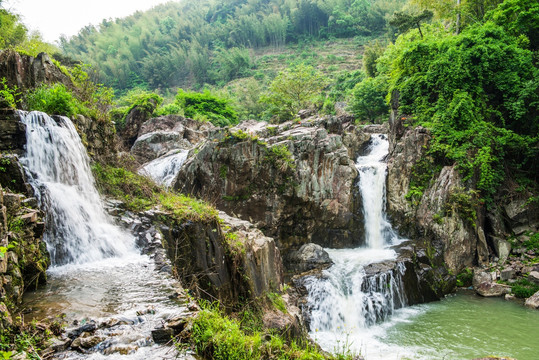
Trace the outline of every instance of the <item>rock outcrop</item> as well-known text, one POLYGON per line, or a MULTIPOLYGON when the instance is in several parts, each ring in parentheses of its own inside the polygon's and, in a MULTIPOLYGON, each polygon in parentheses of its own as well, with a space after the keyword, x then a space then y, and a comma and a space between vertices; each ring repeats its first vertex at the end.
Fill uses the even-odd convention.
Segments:
POLYGON ((163 117, 152 118, 140 124, 134 143, 130 151, 137 159, 141 163, 145 163, 165 155, 171 151, 180 149, 184 150, 188 150, 192 148, 202 141, 207 138, 209 132, 216 128, 209 122, 201 122, 175 115, 161 116, 163 117))
POLYGON ((252 222, 266 234, 276 239, 282 251, 287 252, 309 242, 332 247, 355 246, 361 244, 363 228, 359 198, 356 185, 357 172, 353 159, 370 137, 349 123, 344 123, 333 117, 305 119, 298 123, 290 122, 275 126, 262 122, 245 122, 231 129, 215 133, 204 143, 198 147, 191 158, 185 163, 174 184, 174 189, 205 199, 221 210, 252 222))
POLYGON ((40 53, 36 58, 28 55, 22 55, 12 49, 0 51, 0 74, 6 78, 6 83, 10 88, 15 86, 19 89, 32 89, 42 84, 47 84, 62 83, 68 88, 74 90, 74 86, 70 77, 65 74, 57 67, 46 53, 40 53))
MULTIPOLYGON (((32 287, 36 287, 46 281, 46 270, 50 262, 45 244, 42 240, 42 235, 44 230, 43 215, 37 208, 37 200, 24 194, 5 191, 0 185, 0 310, 2 314, 0 322, 0 330, 9 328, 13 323, 14 317, 10 314, 21 302, 24 291, 32 287)), ((0 164, 5 157, 0 156, 0 164)), ((0 173, 3 171, 0 165, 0 173)))
POLYGON ((137 245, 154 258, 159 270, 170 272, 180 279, 183 287, 203 298, 211 300, 218 299, 226 304, 233 305, 240 299, 255 298, 267 293, 279 291, 283 283, 283 269, 280 253, 273 239, 263 235, 261 231, 248 222, 223 214, 205 219, 186 219, 179 221, 177 216, 167 211, 155 209, 135 214, 125 210, 121 202, 108 200, 108 211, 118 218, 119 222, 128 228, 137 237, 137 245))

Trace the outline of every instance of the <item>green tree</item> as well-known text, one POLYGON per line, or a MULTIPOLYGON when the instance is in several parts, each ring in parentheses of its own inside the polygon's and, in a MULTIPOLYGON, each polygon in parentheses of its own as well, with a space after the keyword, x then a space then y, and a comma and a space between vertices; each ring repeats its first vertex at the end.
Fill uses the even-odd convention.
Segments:
POLYGON ((429 10, 425 9, 421 13, 417 14, 409 14, 402 12, 395 12, 392 18, 389 22, 390 25, 399 29, 399 31, 403 33, 406 32, 412 28, 417 28, 420 34, 421 38, 423 38, 423 34, 421 30, 421 22, 428 21, 433 18, 433 12, 429 10))
POLYGON ((352 98, 350 107, 355 116, 360 119, 365 119, 373 123, 381 119, 388 113, 389 107, 386 103, 385 96, 387 93, 387 87, 381 78, 376 78, 368 77, 356 85, 352 91, 352 98))
POLYGON ((318 99, 328 84, 328 80, 322 73, 310 66, 307 66, 302 63, 279 73, 269 86, 269 91, 261 97, 261 101, 271 106, 269 112, 277 117, 281 121, 291 119, 299 110, 306 109, 313 106, 316 99, 318 99))

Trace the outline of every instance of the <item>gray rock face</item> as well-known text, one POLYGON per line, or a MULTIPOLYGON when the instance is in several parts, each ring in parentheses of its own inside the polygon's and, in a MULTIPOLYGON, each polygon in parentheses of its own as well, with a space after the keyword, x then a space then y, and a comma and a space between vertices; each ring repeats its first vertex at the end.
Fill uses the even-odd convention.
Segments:
POLYGON ((388 166, 387 195, 387 210, 394 223, 399 224, 401 230, 414 238, 419 238, 442 250, 441 254, 445 263, 454 273, 460 272, 463 268, 472 266, 476 263, 482 264, 488 262, 488 249, 486 236, 481 226, 474 226, 473 219, 468 219, 459 212, 458 208, 452 204, 457 196, 468 194, 468 190, 455 166, 446 166, 427 183, 420 199, 407 199, 415 172, 424 171, 416 168, 421 160, 427 159, 427 151, 431 136, 427 129, 421 127, 411 128, 405 128, 402 124, 403 119, 397 118, 392 114, 393 121, 388 166))
POLYGON ((288 260, 289 268, 292 271, 300 273, 317 269, 320 270, 325 269, 332 265, 333 263, 328 254, 320 245, 310 243, 304 245, 298 250, 291 253, 288 260))
POLYGON ((532 282, 536 284, 539 284, 539 271, 531 271, 528 276, 527 279, 532 282))
POLYGON ((516 235, 520 235, 530 229, 535 230, 539 230, 539 206, 532 204, 527 204, 527 199, 516 199, 511 201, 504 206, 506 217, 509 221, 511 228, 516 235))
POLYGON ((175 189, 202 198, 215 204, 217 208, 255 223, 267 235, 276 238, 282 250, 294 249, 307 242, 313 242, 321 245, 337 247, 357 245, 362 237, 362 221, 359 210, 359 201, 355 184, 357 173, 352 158, 363 143, 369 140, 369 136, 350 130, 349 125, 324 119, 305 119, 299 124, 289 123, 273 126, 260 122, 243 123, 227 132, 221 132, 212 137, 200 147, 198 153, 186 162, 173 185, 175 189), (344 141, 355 146, 348 148, 344 145, 344 141))
POLYGON ((131 153, 138 159, 140 163, 145 163, 162 156, 173 150, 182 149, 191 149, 199 143, 207 138, 209 132, 215 128, 210 122, 202 122, 196 121, 175 115, 169 115, 150 119, 141 124, 137 134, 137 138, 131 149, 131 153))
POLYGON ((42 83, 48 84, 61 83, 70 89, 74 89, 71 79, 60 70, 52 61, 46 53, 41 53, 35 58, 28 55, 22 55, 12 50, 4 50, 0 52, 0 74, 7 79, 7 84, 11 87, 16 86, 20 89, 30 89, 35 87, 42 83))
POLYGON ((267 292, 278 290, 283 282, 283 267, 279 249, 276 247, 275 242, 272 238, 264 236, 264 234, 252 224, 243 220, 229 216, 221 211, 219 217, 223 222, 224 226, 230 228, 228 231, 236 234, 238 240, 242 242, 245 249, 245 253, 243 258, 245 270, 251 284, 252 289, 254 296, 259 296, 267 292))
POLYGON ((20 118, 16 111, 9 109, 0 109, 0 151, 22 152, 26 143, 26 128, 24 124, 20 122, 20 118))
POLYGON ((525 301, 525 306, 534 309, 539 309, 539 290, 525 301))

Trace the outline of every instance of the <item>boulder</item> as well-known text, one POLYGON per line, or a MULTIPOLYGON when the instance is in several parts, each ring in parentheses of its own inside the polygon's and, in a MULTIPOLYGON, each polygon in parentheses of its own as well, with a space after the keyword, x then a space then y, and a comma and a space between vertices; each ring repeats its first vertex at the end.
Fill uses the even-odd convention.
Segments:
POLYGON ((488 282, 484 282, 480 284, 475 288, 477 294, 486 297, 497 297, 505 295, 510 293, 511 287, 507 285, 495 283, 488 282))
POLYGON ((322 270, 330 267, 333 263, 328 254, 320 245, 310 243, 301 246, 299 250, 292 252, 289 256, 287 261, 289 270, 299 273, 310 271, 315 269, 322 270))
POLYGON ((532 282, 539 285, 539 271, 531 271, 528 276, 527 279, 532 282))
POLYGON ((511 244, 507 241, 497 237, 493 236, 492 235, 491 240, 492 244, 494 245, 494 249, 499 259, 499 263, 504 263, 507 259, 511 251, 511 244))
POLYGON ((526 299, 525 304, 525 306, 534 309, 539 309, 539 291, 538 291, 530 297, 526 299))
POLYGON ((500 280, 506 281, 514 278, 516 274, 515 273, 514 269, 510 268, 504 268, 500 273, 500 280))
POLYGON ((472 280, 472 284, 474 288, 478 287, 481 283, 489 283, 493 281, 493 273, 495 278, 495 273, 489 272, 482 270, 478 269, 474 269, 473 279, 472 280))

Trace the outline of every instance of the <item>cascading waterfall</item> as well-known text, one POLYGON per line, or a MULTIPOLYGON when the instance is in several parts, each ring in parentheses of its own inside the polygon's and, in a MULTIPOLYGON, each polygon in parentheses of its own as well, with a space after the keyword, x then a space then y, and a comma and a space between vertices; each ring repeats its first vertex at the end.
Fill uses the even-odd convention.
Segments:
POLYGON ((404 264, 398 263, 396 268, 380 266, 380 271, 367 275, 366 267, 370 264, 396 259, 396 252, 386 247, 398 239, 385 215, 385 190, 386 164, 383 162, 388 152, 388 142, 385 135, 373 135, 366 155, 358 157, 356 165, 360 175, 358 184, 363 203, 363 209, 365 224, 365 247, 354 249, 326 249, 334 263, 332 267, 324 271, 320 277, 310 277, 305 280, 305 285, 308 291, 308 307, 311 313, 310 320, 311 335, 327 350, 331 351, 336 349, 344 334, 362 339, 360 335, 369 327, 388 318, 396 309, 406 305, 406 297, 403 292, 402 276, 405 270, 404 264))
POLYGON ((383 161, 388 154, 389 144, 387 138, 383 135, 378 134, 371 137, 371 141, 368 154, 363 156, 359 156, 356 162, 356 167, 360 173, 358 186, 362 197, 365 227, 365 239, 369 249, 381 249, 385 245, 396 237, 396 235, 393 230, 385 215, 385 184, 387 165, 383 161))
POLYGON ((189 150, 180 150, 179 152, 158 158, 146 164, 139 170, 139 174, 148 176, 158 183, 167 187, 170 187, 174 179, 187 158, 189 150))
POLYGON ((96 188, 85 149, 71 121, 65 117, 52 118, 46 114, 38 112, 21 113, 21 119, 26 125, 27 142, 26 147, 26 154, 21 161, 29 174, 29 180, 36 191, 37 196, 42 206, 47 209, 47 226, 44 237, 53 265, 78 264, 101 260, 108 257, 117 256, 135 252, 134 239, 129 235, 113 224, 104 210, 102 202, 96 188))

